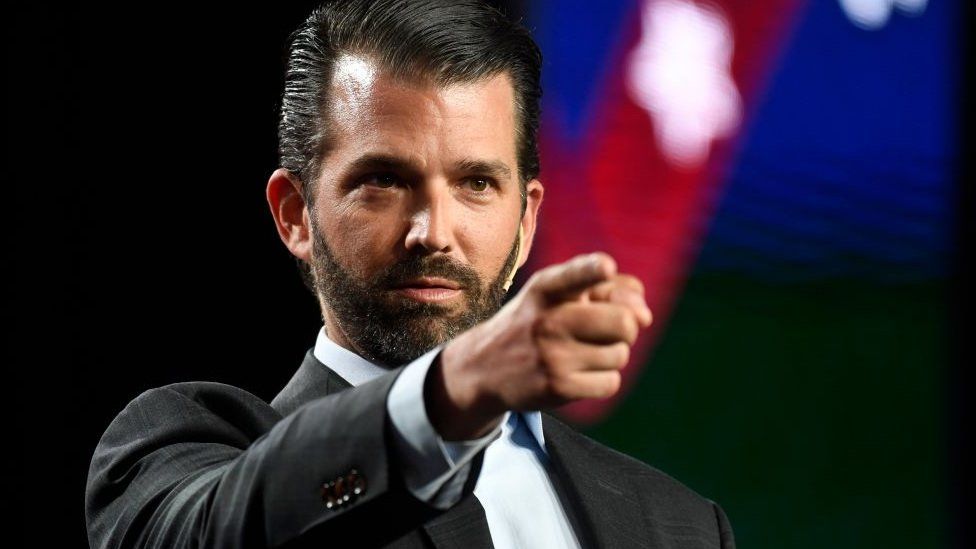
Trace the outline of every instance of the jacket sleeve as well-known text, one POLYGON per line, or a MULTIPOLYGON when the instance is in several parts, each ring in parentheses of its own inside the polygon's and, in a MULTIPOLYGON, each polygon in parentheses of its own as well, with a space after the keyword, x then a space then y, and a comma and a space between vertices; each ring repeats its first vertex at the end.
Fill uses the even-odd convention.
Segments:
MULTIPOLYGON (((440 511, 411 496, 397 472, 402 470, 392 446, 385 401, 399 369, 359 386, 312 401, 282 419, 267 403, 240 389, 216 383, 183 383, 150 390, 133 400, 111 423, 96 448, 89 472, 85 506, 92 548, 139 547, 215 547, 238 548, 310 544, 328 548, 343 540, 355 540, 357 546, 383 545, 420 526, 440 511)), ((472 462, 472 474, 476 479, 481 463, 480 456, 472 462)))
POLYGON ((712 502, 713 507, 717 518, 720 537, 720 545, 721 549, 735 549, 735 540, 730 522, 726 514, 719 504, 712 502))
POLYGON ((464 488, 467 484, 473 458, 486 449, 488 445, 500 436, 503 422, 499 422, 492 432, 478 439, 461 441, 444 441, 436 431, 430 421, 424 396, 424 387, 428 372, 443 347, 442 344, 404 367, 403 371, 392 386, 387 403, 396 454, 403 467, 401 472, 405 485, 412 495, 434 507, 445 510, 458 503, 464 494, 464 488))

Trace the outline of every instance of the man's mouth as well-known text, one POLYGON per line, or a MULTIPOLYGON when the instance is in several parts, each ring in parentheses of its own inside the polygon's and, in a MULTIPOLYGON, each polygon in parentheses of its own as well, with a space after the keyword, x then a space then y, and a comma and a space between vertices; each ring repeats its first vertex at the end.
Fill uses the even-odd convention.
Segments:
POLYGON ((443 302, 454 298, 460 295, 462 291, 461 285, 457 282, 446 278, 425 276, 412 279, 400 284, 395 285, 393 290, 405 297, 419 301, 430 302, 443 302))

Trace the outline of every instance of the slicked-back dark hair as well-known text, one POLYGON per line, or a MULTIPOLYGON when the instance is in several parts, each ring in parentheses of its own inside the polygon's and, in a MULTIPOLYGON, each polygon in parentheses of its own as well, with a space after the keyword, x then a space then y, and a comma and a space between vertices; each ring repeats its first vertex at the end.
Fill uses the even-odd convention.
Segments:
POLYGON ((291 35, 279 119, 279 164, 300 178, 306 204, 314 204, 314 182, 320 171, 322 158, 329 151, 328 94, 336 60, 345 54, 366 55, 378 61, 381 69, 400 79, 426 81, 439 85, 474 82, 507 72, 512 81, 515 100, 517 161, 524 212, 526 182, 538 176, 539 164, 536 136, 539 118, 541 52, 526 29, 483 1, 470 0, 347 0, 323 2, 291 35))

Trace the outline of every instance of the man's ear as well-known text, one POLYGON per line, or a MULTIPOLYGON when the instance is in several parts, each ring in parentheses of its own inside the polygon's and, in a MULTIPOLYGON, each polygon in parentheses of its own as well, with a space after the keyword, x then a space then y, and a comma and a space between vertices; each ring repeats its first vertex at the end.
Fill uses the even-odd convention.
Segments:
POLYGON ((266 197, 280 237, 291 253, 306 262, 311 262, 311 234, 309 214, 302 192, 302 182, 294 175, 286 169, 278 167, 269 178, 266 191, 266 197))
POLYGON ((541 182, 537 179, 533 179, 526 183, 526 207, 521 220, 522 238, 519 255, 516 265, 520 267, 527 261, 532 245, 537 225, 538 214, 543 198, 544 192, 544 188, 541 182))

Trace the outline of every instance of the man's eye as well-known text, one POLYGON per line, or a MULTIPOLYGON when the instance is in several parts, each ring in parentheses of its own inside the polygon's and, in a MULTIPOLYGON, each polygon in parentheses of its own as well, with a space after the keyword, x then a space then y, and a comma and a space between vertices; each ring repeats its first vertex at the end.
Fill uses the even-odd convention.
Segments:
POLYGON ((483 178, 472 178, 468 180, 468 182, 471 189, 478 192, 482 192, 486 190, 490 187, 490 183, 487 179, 483 178))
POLYGON ((368 184, 375 187, 384 188, 390 188, 395 186, 398 184, 398 180, 396 176, 392 174, 373 174, 364 179, 364 183, 368 184))

